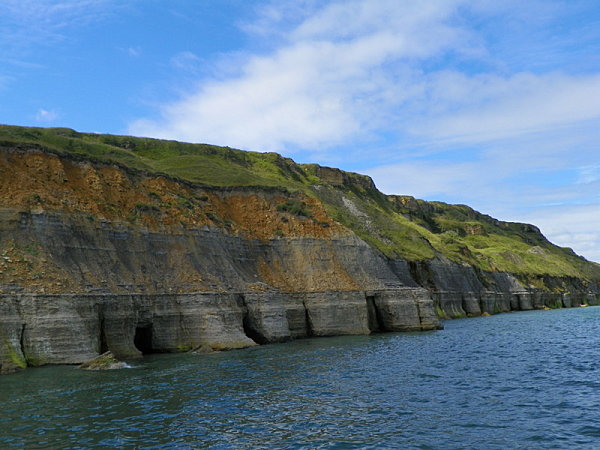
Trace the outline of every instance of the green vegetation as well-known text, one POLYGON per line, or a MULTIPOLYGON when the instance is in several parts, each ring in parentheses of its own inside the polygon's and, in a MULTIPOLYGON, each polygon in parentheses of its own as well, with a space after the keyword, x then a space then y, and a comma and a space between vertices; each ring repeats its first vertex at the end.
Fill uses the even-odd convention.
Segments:
POLYGON ((312 217, 312 213, 309 211, 308 206, 304 203, 300 201, 296 200, 290 200, 285 202, 278 205, 277 210, 281 212, 287 212, 298 216, 307 217, 312 217))
POLYGON ((448 205, 443 203, 415 200, 411 208, 396 208, 415 225, 420 221, 423 225, 419 226, 421 233, 436 251, 457 262, 464 262, 486 271, 505 271, 519 275, 536 274, 591 278, 600 279, 600 266, 589 262, 575 254, 572 250, 558 247, 550 243, 539 231, 536 227, 526 224, 502 222, 477 212, 465 205, 448 205))
MULTIPOLYGON (((428 259, 440 254, 453 261, 468 264, 485 271, 505 271, 514 273, 530 283, 544 285, 543 276, 563 276, 600 280, 600 266, 577 256, 572 250, 558 247, 546 240, 536 227, 524 224, 501 222, 463 205, 450 205, 439 202, 427 202, 406 196, 387 196, 378 191, 369 177, 311 164, 301 165, 274 153, 257 153, 205 144, 193 144, 145 138, 79 133, 69 129, 57 128, 46 129, 9 126, 0 126, 0 146, 18 149, 38 149, 72 157, 120 165, 125 168, 157 173, 200 184, 216 186, 253 186, 299 192, 322 201, 331 217, 353 231, 364 240, 390 258, 400 257, 413 261, 428 259)), ((312 213, 306 204, 298 200, 289 200, 277 206, 278 211, 311 218, 312 213)), ((139 204, 130 212, 132 216, 156 213, 153 205, 139 204)), ((180 198, 177 205, 189 209, 206 199, 198 198, 190 199, 180 198)), ((38 195, 32 193, 31 204, 44 202, 38 195)))
POLYGON ((116 163, 130 168, 165 174, 200 184, 219 186, 247 186, 284 187, 296 190, 304 190, 311 182, 310 178, 301 167, 291 160, 274 153, 249 152, 205 144, 192 144, 146 138, 79 133, 69 129, 57 128, 39 128, 8 126, 0 126, 0 145, 25 148, 37 146, 59 154, 67 154, 101 162, 116 163))
POLYGON ((20 356, 12 345, 7 339, 3 339, 3 342, 6 353, 6 355, 11 362, 17 367, 23 369, 27 367, 27 363, 24 358, 20 356))
POLYGON ((186 352, 192 351, 195 347, 195 346, 189 343, 178 343, 176 347, 176 351, 181 353, 186 352))

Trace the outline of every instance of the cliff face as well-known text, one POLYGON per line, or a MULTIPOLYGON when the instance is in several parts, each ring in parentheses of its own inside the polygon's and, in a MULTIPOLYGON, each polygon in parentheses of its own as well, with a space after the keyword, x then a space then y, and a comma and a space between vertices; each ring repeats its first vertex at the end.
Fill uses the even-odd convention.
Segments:
MULTIPOLYGON (((432 330, 440 327, 439 318, 548 307, 564 307, 600 303, 600 290, 595 276, 578 275, 578 263, 593 275, 595 268, 574 255, 562 259, 561 250, 550 245, 536 230, 499 222, 468 209, 461 212, 469 217, 449 217, 448 205, 432 205, 406 197, 387 197, 377 191, 369 177, 316 166, 301 167, 277 155, 266 155, 296 189, 273 186, 207 186, 158 173, 23 142, 0 142, 0 374, 33 365, 83 362, 109 349, 120 358, 135 357, 143 353, 184 351, 198 348, 229 349, 306 337, 394 331, 432 330), (494 252, 479 239, 487 234, 507 242, 516 235, 523 245, 509 248, 515 258, 547 259, 549 265, 566 264, 562 273, 505 272, 494 252), (459 251, 447 253, 451 236, 459 251)), ((242 161, 245 156, 226 149, 227 161, 242 161)), ((121 147, 139 144, 116 139, 121 147)))
POLYGON ((143 352, 184 351, 207 345, 214 349, 230 349, 303 337, 370 333, 376 331, 428 330, 440 327, 428 291, 411 282, 407 285, 399 281, 385 258, 349 231, 329 218, 318 200, 277 190, 233 189, 198 187, 140 173, 128 173, 117 167, 72 160, 37 151, 5 151, 0 154, 0 170, 12 176, 2 178, 3 208, 0 212, 0 292, 0 370, 6 372, 22 366, 55 363, 79 363, 107 350, 122 358, 138 356, 143 352), (300 213, 310 209, 310 218, 300 213))
POLYGON ((2 215, 2 236, 11 236, 7 262, 16 268, 4 271, 5 281, 0 299, 0 357, 3 372, 25 365, 81 362, 109 349, 119 357, 133 357, 144 351, 182 351, 208 345, 214 349, 229 349, 302 337, 369 333, 373 331, 433 330, 439 326, 430 294, 419 286, 402 286, 382 257, 353 235, 341 235, 328 239, 309 237, 262 240, 239 237, 211 227, 175 232, 142 230, 120 224, 93 223, 83 218, 42 213, 32 214, 5 210, 2 215), (26 267, 27 278, 18 277, 22 266, 26 267))

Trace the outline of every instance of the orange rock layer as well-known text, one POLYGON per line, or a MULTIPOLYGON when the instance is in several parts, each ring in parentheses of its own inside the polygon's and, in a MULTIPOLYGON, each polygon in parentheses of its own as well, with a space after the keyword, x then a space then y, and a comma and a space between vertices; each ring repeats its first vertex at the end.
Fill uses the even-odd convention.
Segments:
POLYGON ((95 165, 89 162, 64 159, 52 154, 37 152, 0 152, 0 205, 4 208, 12 208, 36 213, 47 212, 59 212, 76 213, 88 215, 90 221, 97 219, 145 226, 152 230, 179 230, 207 225, 222 228, 233 234, 242 235, 249 238, 268 239, 278 237, 312 237, 325 238, 342 234, 349 234, 347 230, 330 218, 319 201, 302 194, 288 194, 284 192, 257 191, 195 187, 166 177, 127 173, 117 166, 95 165), (300 216, 279 210, 277 206, 288 201, 291 197, 304 204, 311 217, 300 216))

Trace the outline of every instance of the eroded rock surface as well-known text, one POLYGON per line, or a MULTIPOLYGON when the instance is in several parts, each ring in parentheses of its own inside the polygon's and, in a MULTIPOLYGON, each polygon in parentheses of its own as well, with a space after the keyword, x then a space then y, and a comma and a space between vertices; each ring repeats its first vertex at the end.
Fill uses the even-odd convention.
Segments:
MULTIPOLYGON (((415 262, 386 256, 329 216, 324 205, 317 198, 276 188, 226 188, 199 186, 162 176, 91 161, 18 147, 0 152, 0 342, 0 374, 42 364, 78 364, 110 351, 118 359, 140 357, 143 353, 228 350, 315 336, 366 334, 375 332, 432 330, 440 328, 439 317, 456 317, 549 307, 565 307, 600 303, 600 288, 576 278, 550 278, 543 280, 544 290, 503 272, 485 272, 440 256, 415 262)), ((375 189, 370 179, 320 167, 320 176, 343 189, 375 189)), ((357 220, 371 220, 356 208, 357 220)), ((334 194, 346 199, 343 191, 334 194)))
POLYGON ((126 363, 117 359, 110 351, 108 351, 92 359, 81 364, 78 368, 84 370, 111 370, 127 368, 128 367, 126 363))
POLYGON ((129 295, 95 294, 16 294, 0 296, 0 304, 15 306, 5 309, 0 330, 7 339, 1 340, 2 372, 10 372, 20 367, 48 364, 74 364, 89 360, 109 350, 118 360, 139 357, 144 353, 189 351, 199 348, 217 350, 235 349, 305 337, 368 334, 374 331, 397 331, 439 329, 439 323, 433 312, 433 305, 425 290, 416 287, 378 292, 349 291, 311 292, 307 293, 251 292, 244 293, 144 294, 129 295), (377 326, 370 328, 370 314, 375 314, 377 326), (374 312, 370 312, 369 307, 371 298, 375 298, 374 312), (430 313, 422 318, 423 302, 430 313))
POLYGON ((439 255, 433 260, 410 264, 410 271, 416 281, 430 291, 439 317, 452 318, 493 314, 504 312, 551 308, 574 307, 600 304, 600 286, 592 283, 585 283, 580 279, 571 277, 555 278, 550 277, 544 281, 546 285, 555 284, 555 292, 522 283, 513 274, 498 272, 485 272, 477 270, 472 267, 454 263, 439 255))

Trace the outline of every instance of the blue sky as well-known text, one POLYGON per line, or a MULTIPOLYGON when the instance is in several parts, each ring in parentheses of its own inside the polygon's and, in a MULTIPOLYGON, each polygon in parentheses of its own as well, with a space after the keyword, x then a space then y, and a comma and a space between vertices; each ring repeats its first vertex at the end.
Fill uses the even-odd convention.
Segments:
POLYGON ((215 144, 256 151, 276 151, 300 162, 315 162, 371 175, 381 191, 468 205, 500 219, 535 223, 557 245, 567 246, 591 260, 600 261, 600 3, 594 0, 421 0, 262 0, 0 0, 0 124, 70 127, 80 131, 139 135, 215 144))

